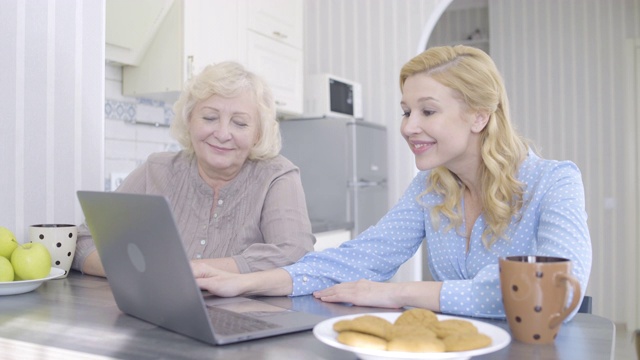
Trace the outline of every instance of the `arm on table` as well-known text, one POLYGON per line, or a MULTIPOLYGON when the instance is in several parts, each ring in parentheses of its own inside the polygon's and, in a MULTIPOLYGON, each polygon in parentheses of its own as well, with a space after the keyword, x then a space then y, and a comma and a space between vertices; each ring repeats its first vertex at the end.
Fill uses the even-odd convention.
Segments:
POLYGON ((283 296, 291 294, 292 290, 292 280, 288 272, 282 269, 275 269, 244 274, 236 274, 220 270, 207 265, 203 263, 198 263, 192 262, 192 269, 197 283, 200 288, 206 290, 215 295, 223 297, 246 296, 254 295, 271 296, 283 296))

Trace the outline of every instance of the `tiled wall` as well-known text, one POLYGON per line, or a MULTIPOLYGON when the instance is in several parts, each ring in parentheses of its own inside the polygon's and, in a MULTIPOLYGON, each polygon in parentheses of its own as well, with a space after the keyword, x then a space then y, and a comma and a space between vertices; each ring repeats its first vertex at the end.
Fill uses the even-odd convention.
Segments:
POLYGON ((127 97, 122 95, 122 79, 120 66, 106 63, 105 102, 105 191, 113 191, 122 179, 145 160, 152 153, 162 151, 178 151, 181 147, 169 134, 169 125, 173 115, 172 104, 167 104, 160 101, 127 97))

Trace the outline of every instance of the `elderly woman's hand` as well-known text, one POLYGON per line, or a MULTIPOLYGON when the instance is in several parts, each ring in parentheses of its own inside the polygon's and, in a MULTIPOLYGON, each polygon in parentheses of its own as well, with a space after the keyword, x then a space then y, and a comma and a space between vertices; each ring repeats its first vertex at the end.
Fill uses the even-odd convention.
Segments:
POLYGON ((196 282, 201 289, 206 290, 215 295, 223 297, 229 297, 255 295, 274 296, 282 296, 291 294, 292 290, 292 280, 288 272, 280 268, 243 274, 236 274, 217 269, 205 263, 197 261, 191 261, 191 266, 196 282))
POLYGON ((191 266, 196 282, 200 289, 206 290, 215 295, 223 297, 234 297, 242 294, 242 291, 239 280, 242 275, 232 273, 217 269, 205 263, 192 261, 191 266))

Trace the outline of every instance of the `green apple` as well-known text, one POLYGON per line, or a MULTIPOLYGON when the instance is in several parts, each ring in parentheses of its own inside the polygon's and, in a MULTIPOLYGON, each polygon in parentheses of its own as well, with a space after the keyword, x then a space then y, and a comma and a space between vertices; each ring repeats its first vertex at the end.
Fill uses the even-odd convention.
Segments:
POLYGON ((32 242, 19 245, 13 252, 11 256, 11 264, 12 264, 16 279, 25 280, 31 280, 44 278, 50 273, 51 265, 51 257, 47 248, 43 245, 39 243, 30 243, 32 242))
POLYGON ((7 258, 0 256, 0 282, 10 282, 14 280, 14 271, 12 266, 10 262, 7 258))
POLYGON ((15 236, 12 231, 5 227, 0 226, 0 257, 5 257, 6 259, 10 259, 12 253, 19 244, 16 240, 15 236))

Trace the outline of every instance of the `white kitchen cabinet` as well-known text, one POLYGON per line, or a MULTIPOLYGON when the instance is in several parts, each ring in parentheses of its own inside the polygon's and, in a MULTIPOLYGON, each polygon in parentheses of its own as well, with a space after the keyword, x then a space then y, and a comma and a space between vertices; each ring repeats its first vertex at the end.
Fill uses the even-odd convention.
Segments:
POLYGON ((152 98, 172 102, 176 100, 186 81, 203 69, 206 65, 228 60, 236 60, 263 77, 272 88, 279 113, 286 115, 302 115, 303 99, 302 6, 300 0, 176 0, 160 26, 143 59, 138 66, 123 66, 123 94, 128 96, 152 98))
POLYGON ((270 86, 273 92, 278 111, 282 116, 302 114, 304 98, 303 93, 304 89, 303 76, 303 50, 280 43, 260 34, 249 32, 247 36, 247 66, 253 71, 261 75, 270 86))
POLYGON ((105 6, 107 19, 105 33, 106 41, 105 56, 108 61, 115 63, 131 65, 138 65, 147 49, 154 35, 175 0, 141 0, 137 1, 123 0, 107 0, 105 6))
POLYGON ((247 66, 253 71, 263 76, 272 89, 279 115, 283 117, 298 116, 303 113, 304 94, 303 57, 303 9, 301 0, 246 0, 246 52, 247 66))
POLYGON ((303 9, 301 0, 247 0, 247 28, 271 38, 299 49, 303 49, 303 9))

